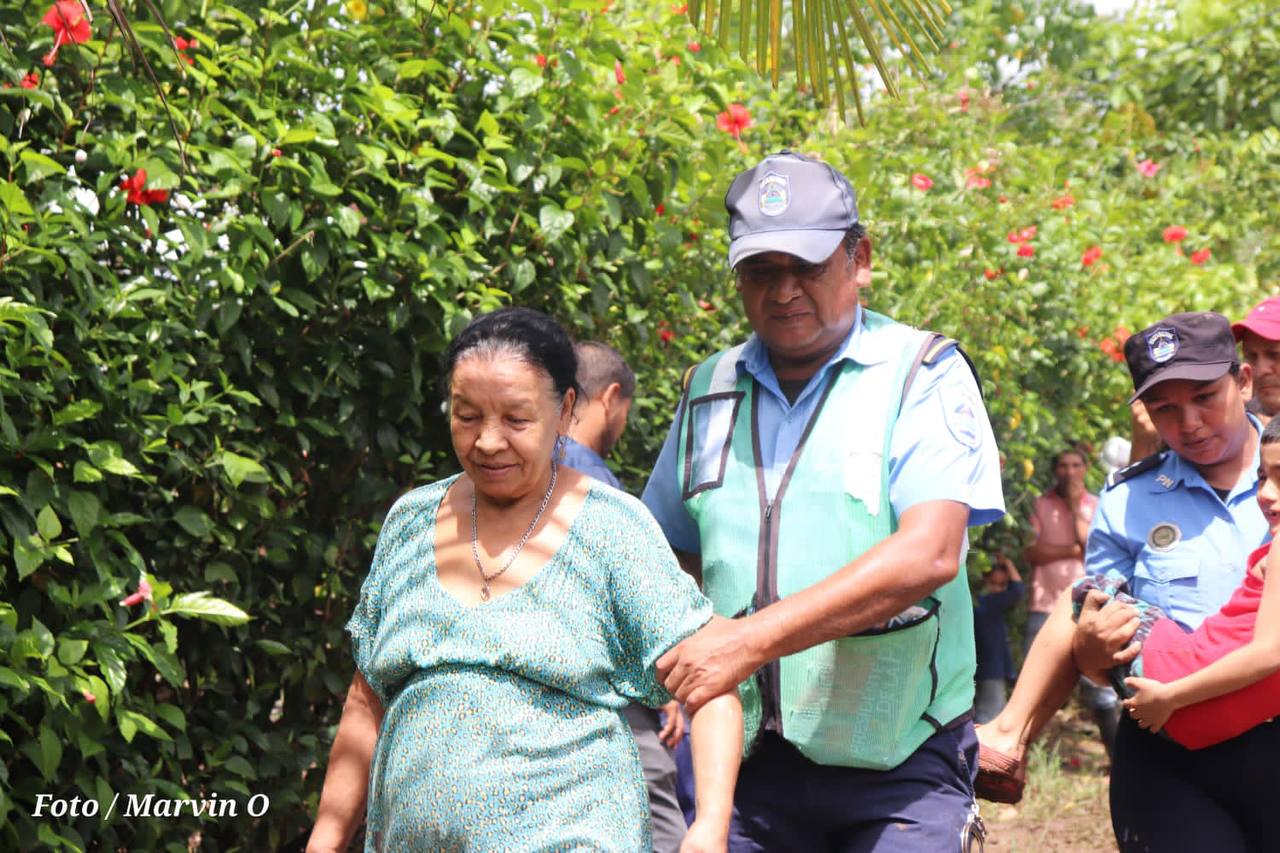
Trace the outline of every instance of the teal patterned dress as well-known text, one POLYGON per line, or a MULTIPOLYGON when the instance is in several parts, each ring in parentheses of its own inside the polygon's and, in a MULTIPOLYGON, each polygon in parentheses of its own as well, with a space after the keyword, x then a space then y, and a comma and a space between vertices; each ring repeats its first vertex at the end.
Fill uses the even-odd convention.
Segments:
POLYGON ((708 621, 712 608, 677 564, 656 522, 636 499, 595 481, 555 556, 521 587, 474 608, 462 605, 440 586, 435 569, 434 544, 436 513, 453 478, 413 490, 396 502, 381 531, 371 569, 349 625, 356 665, 386 708, 370 772, 366 850, 501 851, 637 851, 650 849, 647 797, 633 737, 618 711, 633 700, 655 707, 670 699, 655 679, 655 659, 708 621))

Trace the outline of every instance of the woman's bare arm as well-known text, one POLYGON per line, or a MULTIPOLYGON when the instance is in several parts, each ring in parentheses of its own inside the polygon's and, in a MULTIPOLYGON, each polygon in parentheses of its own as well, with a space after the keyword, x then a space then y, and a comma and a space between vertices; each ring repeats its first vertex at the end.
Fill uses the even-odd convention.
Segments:
POLYGON ((741 757, 743 728, 741 705, 736 690, 721 695, 703 704, 693 713, 691 741, 695 780, 696 818, 681 849, 682 853, 726 850, 736 781, 741 757))
POLYGON ((364 818, 369 771, 384 710, 380 701, 365 679, 357 672, 351 683, 330 755, 315 824, 307 848, 308 853, 323 853, 345 850, 364 818))

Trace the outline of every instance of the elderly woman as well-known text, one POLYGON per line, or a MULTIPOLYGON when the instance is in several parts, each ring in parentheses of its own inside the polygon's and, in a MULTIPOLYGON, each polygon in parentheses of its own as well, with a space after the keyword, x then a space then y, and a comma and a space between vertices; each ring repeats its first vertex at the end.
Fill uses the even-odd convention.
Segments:
MULTIPOLYGON (((446 356, 451 437, 463 473, 409 492, 393 506, 381 531, 373 563, 348 626, 357 667, 333 745, 310 850, 342 850, 365 817, 367 850, 649 850, 647 795, 633 741, 619 710, 632 700, 654 707, 669 700, 655 677, 655 660, 712 618, 709 604, 679 568, 653 519, 637 500, 554 462, 556 445, 568 430, 575 397, 576 360, 570 338, 553 320, 533 310, 513 308, 478 317, 455 339, 446 356)), ((699 814, 683 850, 724 850, 741 743, 741 710, 735 693, 702 705, 693 717, 699 814)))

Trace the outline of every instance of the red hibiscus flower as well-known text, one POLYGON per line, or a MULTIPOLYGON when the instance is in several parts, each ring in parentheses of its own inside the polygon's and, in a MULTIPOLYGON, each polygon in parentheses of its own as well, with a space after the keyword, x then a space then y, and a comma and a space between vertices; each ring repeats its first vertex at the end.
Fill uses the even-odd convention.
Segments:
POLYGON ((1208 248, 1204 248, 1199 250, 1192 252, 1190 256, 1190 262, 1194 265, 1203 265, 1211 256, 1211 250, 1208 248))
POLYGON ((916 173, 911 176, 911 182, 914 187, 922 191, 928 191, 933 187, 934 183, 930 177, 922 173, 916 173))
POLYGON ((715 312, 717 309, 714 304, 704 299, 699 299, 697 302, 698 307, 702 310, 708 312, 715 312))
POLYGON ((73 0, 57 0, 48 10, 41 21, 54 31, 54 41, 52 49, 44 56, 42 61, 46 67, 52 66, 61 46, 68 43, 80 44, 88 40, 91 34, 91 27, 81 4, 73 0))
POLYGON ((1172 225, 1165 228, 1162 233, 1163 240, 1168 243, 1178 243, 1182 241, 1187 237, 1188 233, 1185 227, 1178 225, 1172 225))
POLYGON ((82 697, 87 703, 92 704, 96 702, 96 695, 88 690, 82 690, 82 697))
POLYGON ((283 152, 280 148, 272 148, 271 155, 273 158, 282 156, 283 152))
POLYGON ((179 37, 173 38, 173 44, 179 55, 187 64, 194 65, 194 60, 185 51, 192 49, 198 46, 196 40, 179 37))
POLYGON ((544 54, 538 53, 535 57, 535 61, 537 65, 541 68, 545 68, 547 65, 547 58, 544 54))
POLYGON ((1136 165, 1137 170, 1145 177, 1150 178, 1154 177, 1162 168, 1162 164, 1156 162, 1150 159, 1147 159, 1140 162, 1136 165))
POLYGON ((145 187, 147 176, 145 169, 138 169, 132 178, 126 177, 121 180, 120 188, 127 193, 127 202, 143 206, 148 206, 157 202, 165 202, 168 198, 168 191, 161 189, 150 190, 145 187))
POLYGON ((152 600, 152 588, 144 576, 139 582, 137 591, 130 595, 120 601, 120 605, 124 607, 131 607, 146 601, 152 600))
POLYGON ((1032 257, 1035 253, 1034 247, 1028 243, 1021 243, 1018 248, 1016 254, 1021 257, 1032 257))
POLYGON ((615 59, 614 73, 617 84, 620 86, 625 84, 625 76, 621 60, 615 59))
POLYGON ((1088 336, 1089 327, 1086 325, 1082 325, 1076 329, 1076 333, 1079 338, 1083 339, 1088 336))
POLYGON ((1095 245, 1085 250, 1081 259, 1082 266, 1087 267, 1091 266, 1101 258, 1103 251, 1100 246, 1095 245))
POLYGON ((987 268, 983 273, 984 277, 988 280, 994 280, 1000 276, 1003 272, 1003 268, 999 270, 987 268))
POLYGON ((1051 203, 1052 208, 1056 210, 1062 210, 1073 206, 1075 202, 1074 198, 1069 194, 1065 194, 1055 199, 1051 203))
POLYGON ((671 10, 673 14, 678 15, 683 15, 687 13, 687 4, 680 4, 676 5, 672 5, 671 10))
POLYGON ((658 203, 655 208, 655 214, 658 216, 662 216, 665 212, 665 205, 662 203, 658 203))
POLYGON ((687 49, 692 53, 696 53, 700 52, 702 48, 700 43, 696 41, 691 41, 687 43, 687 49))
POLYGON ((734 103, 729 105, 727 110, 717 115, 717 129, 732 134, 734 138, 740 140, 742 132, 753 124, 752 118, 746 107, 738 103, 734 103))
POLYGON ((970 92, 966 89, 962 89, 957 94, 957 99, 959 103, 959 107, 962 112, 968 112, 970 105, 970 92))
POLYGON ((1110 337, 1100 340, 1098 347, 1114 361, 1123 362, 1125 359, 1120 343, 1119 345, 1114 338, 1110 337))
POLYGON ((663 344, 669 344, 674 339, 675 335, 671 329, 665 328, 658 331, 658 336, 663 344))
POLYGON ((32 89, 39 87, 40 79, 38 72, 31 71, 22 78, 19 85, 23 88, 32 89))
POLYGON ((1002 194, 997 198, 998 204, 1004 204, 1008 203, 1008 197, 1002 194))

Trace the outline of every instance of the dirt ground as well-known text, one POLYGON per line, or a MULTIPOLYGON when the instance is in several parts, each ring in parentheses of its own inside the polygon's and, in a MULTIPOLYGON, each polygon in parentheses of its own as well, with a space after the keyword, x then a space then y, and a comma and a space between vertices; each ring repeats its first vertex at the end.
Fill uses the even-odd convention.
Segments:
POLYGON ((1000 853, 1108 853, 1117 849, 1111 831, 1108 801, 1109 763, 1095 727, 1084 710, 1074 703, 1054 718, 1042 743, 1032 754, 1028 775, 1028 785, 1021 804, 1014 806, 981 801, 981 810, 988 832, 985 850, 1000 853))

